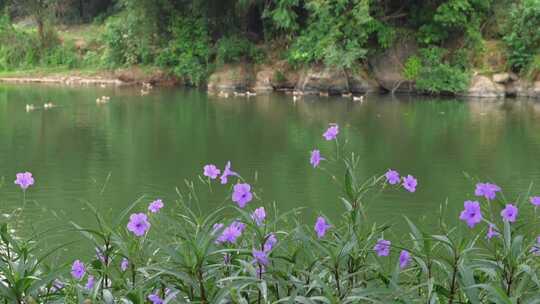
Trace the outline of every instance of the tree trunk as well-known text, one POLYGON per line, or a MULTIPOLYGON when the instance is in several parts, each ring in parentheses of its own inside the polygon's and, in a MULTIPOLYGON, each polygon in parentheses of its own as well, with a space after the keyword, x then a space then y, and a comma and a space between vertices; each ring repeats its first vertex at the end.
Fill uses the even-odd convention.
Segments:
POLYGON ((79 0, 79 14, 81 21, 83 20, 84 16, 84 4, 83 0, 79 0))
POLYGON ((38 16, 36 19, 36 21, 38 29, 38 34, 41 45, 44 46, 45 42, 44 39, 44 22, 42 18, 38 16))

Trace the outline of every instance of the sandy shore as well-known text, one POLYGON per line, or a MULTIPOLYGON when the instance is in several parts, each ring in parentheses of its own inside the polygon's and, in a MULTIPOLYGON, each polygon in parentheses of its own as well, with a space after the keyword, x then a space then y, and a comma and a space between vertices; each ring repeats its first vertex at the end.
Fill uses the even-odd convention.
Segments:
POLYGON ((75 85, 94 85, 117 86, 134 85, 138 81, 131 81, 127 82, 119 79, 96 77, 68 76, 45 76, 41 77, 0 77, 0 82, 9 83, 37 83, 52 84, 75 85))

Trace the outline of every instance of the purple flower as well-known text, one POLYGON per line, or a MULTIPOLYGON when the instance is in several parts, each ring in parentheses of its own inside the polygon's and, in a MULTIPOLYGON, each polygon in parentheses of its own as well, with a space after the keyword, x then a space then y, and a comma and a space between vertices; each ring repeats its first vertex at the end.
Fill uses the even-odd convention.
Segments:
POLYGON ((331 226, 332 225, 327 224, 325 218, 323 217, 318 217, 315 224, 314 229, 319 239, 325 236, 326 232, 331 226))
POLYGON ((128 230, 135 234, 137 236, 142 236, 149 230, 150 226, 151 226, 149 222, 148 223, 147 215, 143 213, 136 213, 138 214, 133 214, 130 216, 130 220, 128 224, 127 225, 128 230))
POLYGON ((489 240, 490 240, 494 237, 500 236, 496 229, 496 226, 493 224, 489 224, 488 230, 486 234, 486 238, 489 240))
POLYGON ((93 289, 94 285, 94 277, 91 275, 89 275, 87 281, 86 285, 85 286, 87 290, 89 290, 93 289))
POLYGON ((267 237, 264 244, 263 249, 266 252, 268 252, 272 250, 273 248, 277 243, 277 239, 273 233, 270 233, 267 237))
POLYGON ((72 263, 71 274, 75 279, 80 280, 83 278, 86 272, 86 269, 84 263, 79 260, 75 260, 73 264, 72 263))
POLYGON ((506 204, 506 207, 501 211, 501 215, 503 219, 503 221, 507 221, 512 223, 515 222, 518 214, 518 208, 512 204, 506 204))
POLYGON ((249 184, 245 183, 239 183, 241 184, 236 184, 233 189, 232 200, 232 201, 237 203, 240 208, 243 208, 252 200, 253 196, 251 192, 251 188, 249 184))
POLYGON ((228 176, 238 176, 238 174, 230 169, 231 167, 231 163, 232 162, 228 161, 222 174, 220 178, 221 184, 227 184, 228 180, 228 176))
POLYGON ((471 228, 475 227, 474 226, 482 221, 482 217, 481 210, 479 202, 475 201, 465 201, 464 204, 464 209, 461 213, 459 218, 467 223, 467 225, 471 228))
POLYGON ((375 250, 378 256, 388 256, 390 252, 390 250, 391 242, 387 240, 381 239, 379 239, 373 249, 375 250))
POLYGON ((411 256, 409 252, 405 250, 402 250, 399 257, 399 265, 401 269, 403 269, 407 267, 411 261, 411 256))
POLYGON ((319 166, 321 160, 325 160, 325 158, 321 157, 320 152, 319 150, 313 150, 312 152, 311 150, 310 164, 315 168, 319 166))
POLYGON ((122 272, 124 272, 128 269, 129 265, 129 260, 127 258, 123 258, 120 264, 120 268, 122 272))
POLYGON ((233 244, 236 242, 237 238, 241 236, 242 233, 245 228, 245 224, 236 221, 224 229, 222 233, 215 242, 219 244, 224 243, 228 243, 233 244))
POLYGON ((540 254, 540 236, 538 236, 536 242, 536 244, 530 249, 530 253, 535 254, 533 255, 539 256, 540 254))
POLYGON ((488 200, 494 200, 496 196, 496 192, 502 191, 501 190, 501 188, 495 184, 487 183, 479 183, 476 185, 475 194, 477 196, 482 196, 486 198, 488 200))
POLYGON ((531 197, 530 200, 531 204, 532 204, 536 207, 540 206, 540 196, 533 196, 535 197, 531 197))
POLYGON ((31 172, 25 172, 23 173, 17 173, 16 176, 16 180, 13 182, 16 184, 20 186, 20 187, 23 191, 34 184, 34 179, 31 172))
POLYGON ((213 226, 211 234, 213 235, 214 234, 218 231, 224 227, 224 224, 220 223, 215 223, 213 226))
POLYGON ((153 213, 155 213, 159 212, 160 209, 164 207, 164 205, 161 199, 157 199, 151 203, 150 204, 148 208, 149 211, 153 213))
POLYGON ((385 176, 387 182, 392 185, 398 184, 400 181, 400 176, 398 172, 394 170, 390 169, 386 172, 385 176))
POLYGON ((203 171, 204 176, 205 176, 211 179, 216 179, 219 175, 221 171, 214 165, 213 164, 209 164, 204 166, 204 173, 203 171))
POLYGON ((410 192, 414 192, 416 191, 417 181, 418 180, 413 177, 414 176, 408 175, 407 176, 403 178, 403 182, 402 184, 405 189, 410 192))
POLYGON ((267 265, 269 261, 268 258, 267 253, 264 251, 253 249, 252 252, 252 254, 255 259, 255 261, 261 265, 267 265))
POLYGON ((148 296, 148 300, 152 302, 154 304, 162 304, 164 303, 163 299, 161 299, 157 293, 153 293, 155 294, 151 294, 148 296))
POLYGON ((325 132, 323 135, 324 138, 328 141, 336 139, 336 138, 339 133, 339 126, 336 124, 330 124, 330 126, 325 132))
POLYGON ((255 222, 258 226, 261 226, 263 223, 266 217, 266 215, 264 207, 260 207, 256 209, 255 210, 252 214, 251 217, 255 222))

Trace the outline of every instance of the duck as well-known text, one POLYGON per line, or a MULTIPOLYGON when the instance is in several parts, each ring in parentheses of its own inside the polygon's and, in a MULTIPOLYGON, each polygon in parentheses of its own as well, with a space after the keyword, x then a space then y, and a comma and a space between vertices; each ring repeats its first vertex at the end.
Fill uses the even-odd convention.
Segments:
POLYGON ((258 95, 256 94, 258 93, 254 92, 247 91, 246 93, 247 97, 254 96, 258 95))
POLYGON ((235 92, 237 91, 233 92, 234 96, 246 96, 246 93, 240 92, 235 92))
POLYGON ((218 97, 227 98, 229 97, 229 93, 222 91, 221 90, 218 94, 218 97))
POLYGON ((96 103, 99 104, 103 104, 107 103, 110 99, 111 98, 107 96, 103 96, 101 97, 96 99, 96 103))
POLYGON ((348 93, 342 93, 342 95, 341 96, 345 98, 349 98, 352 97, 352 93, 350 92, 348 93))
POLYGON ((52 102, 48 102, 43 105, 44 109, 49 109, 55 106, 52 102))
POLYGON ((25 106, 27 112, 31 111, 35 109, 35 106, 32 104, 26 104, 26 108, 25 106))
POLYGON ((364 100, 364 96, 362 95, 360 96, 353 96, 353 101, 358 101, 363 102, 364 100))
POLYGON ((149 90, 153 89, 153 85, 151 83, 147 82, 144 82, 142 83, 143 89, 147 89, 149 90))
POLYGON ((141 89, 140 94, 142 96, 148 95, 150 92, 149 90, 141 89))
POLYGON ((102 88, 106 88, 106 85, 105 84, 101 84, 100 87, 102 88))

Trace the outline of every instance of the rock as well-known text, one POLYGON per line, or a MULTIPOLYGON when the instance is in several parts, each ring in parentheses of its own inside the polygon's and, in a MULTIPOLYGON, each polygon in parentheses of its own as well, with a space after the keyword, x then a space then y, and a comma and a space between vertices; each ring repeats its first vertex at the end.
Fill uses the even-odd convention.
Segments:
POLYGON ((528 83, 522 80, 517 80, 519 81, 515 81, 512 85, 512 88, 515 93, 515 96, 520 97, 529 97, 529 91, 530 83, 528 83))
POLYGON ((510 80, 513 81, 517 81, 519 78, 520 77, 516 74, 512 72, 510 73, 509 74, 510 80))
POLYGON ((528 97, 533 98, 540 98, 540 81, 536 81, 536 82, 531 83, 528 88, 528 97))
POLYGON ((275 72, 276 72, 273 68, 269 67, 264 67, 256 73, 255 82, 255 84, 253 88, 256 92, 269 92, 274 90, 273 81, 275 72))
POLYGON ((282 60, 276 62, 272 65, 274 72, 272 80, 272 84, 275 90, 291 90, 295 88, 299 80, 300 76, 300 71, 292 67, 288 64, 286 60, 282 60))
POLYGON ((516 94, 516 96, 520 97, 539 98, 540 98, 540 81, 532 82, 527 82, 523 80, 519 80, 515 82, 514 87, 516 94))
POLYGON ((354 71, 349 73, 348 77, 349 79, 349 88, 352 93, 360 94, 364 93, 379 92, 380 88, 377 82, 367 76, 369 75, 363 71, 354 71))
POLYGON ((236 65, 225 65, 216 70, 208 79, 207 87, 209 91, 243 91, 249 88, 254 79, 253 74, 253 70, 250 65, 242 64, 236 65))
POLYGON ((498 74, 493 74, 492 78, 494 82, 499 83, 507 83, 511 78, 509 73, 496 73, 498 74))
POLYGON ((341 69, 317 66, 308 69, 303 72, 296 86, 296 90, 302 91, 307 94, 317 94, 321 92, 327 92, 330 94, 340 94, 344 92, 349 92, 348 78, 345 72, 341 69))
POLYGON ((477 75, 472 78, 470 86, 467 92, 464 93, 465 96, 476 97, 482 97, 490 98, 505 97, 505 88, 504 86, 493 81, 488 77, 480 75, 477 75))
POLYGON ((403 68, 404 64, 409 57, 417 53, 418 47, 416 41, 412 38, 405 38, 399 40, 392 46, 386 50, 381 54, 374 56, 368 60, 374 77, 381 87, 388 91, 395 89, 395 92, 409 92, 414 91, 414 83, 406 80, 403 76, 403 68))

